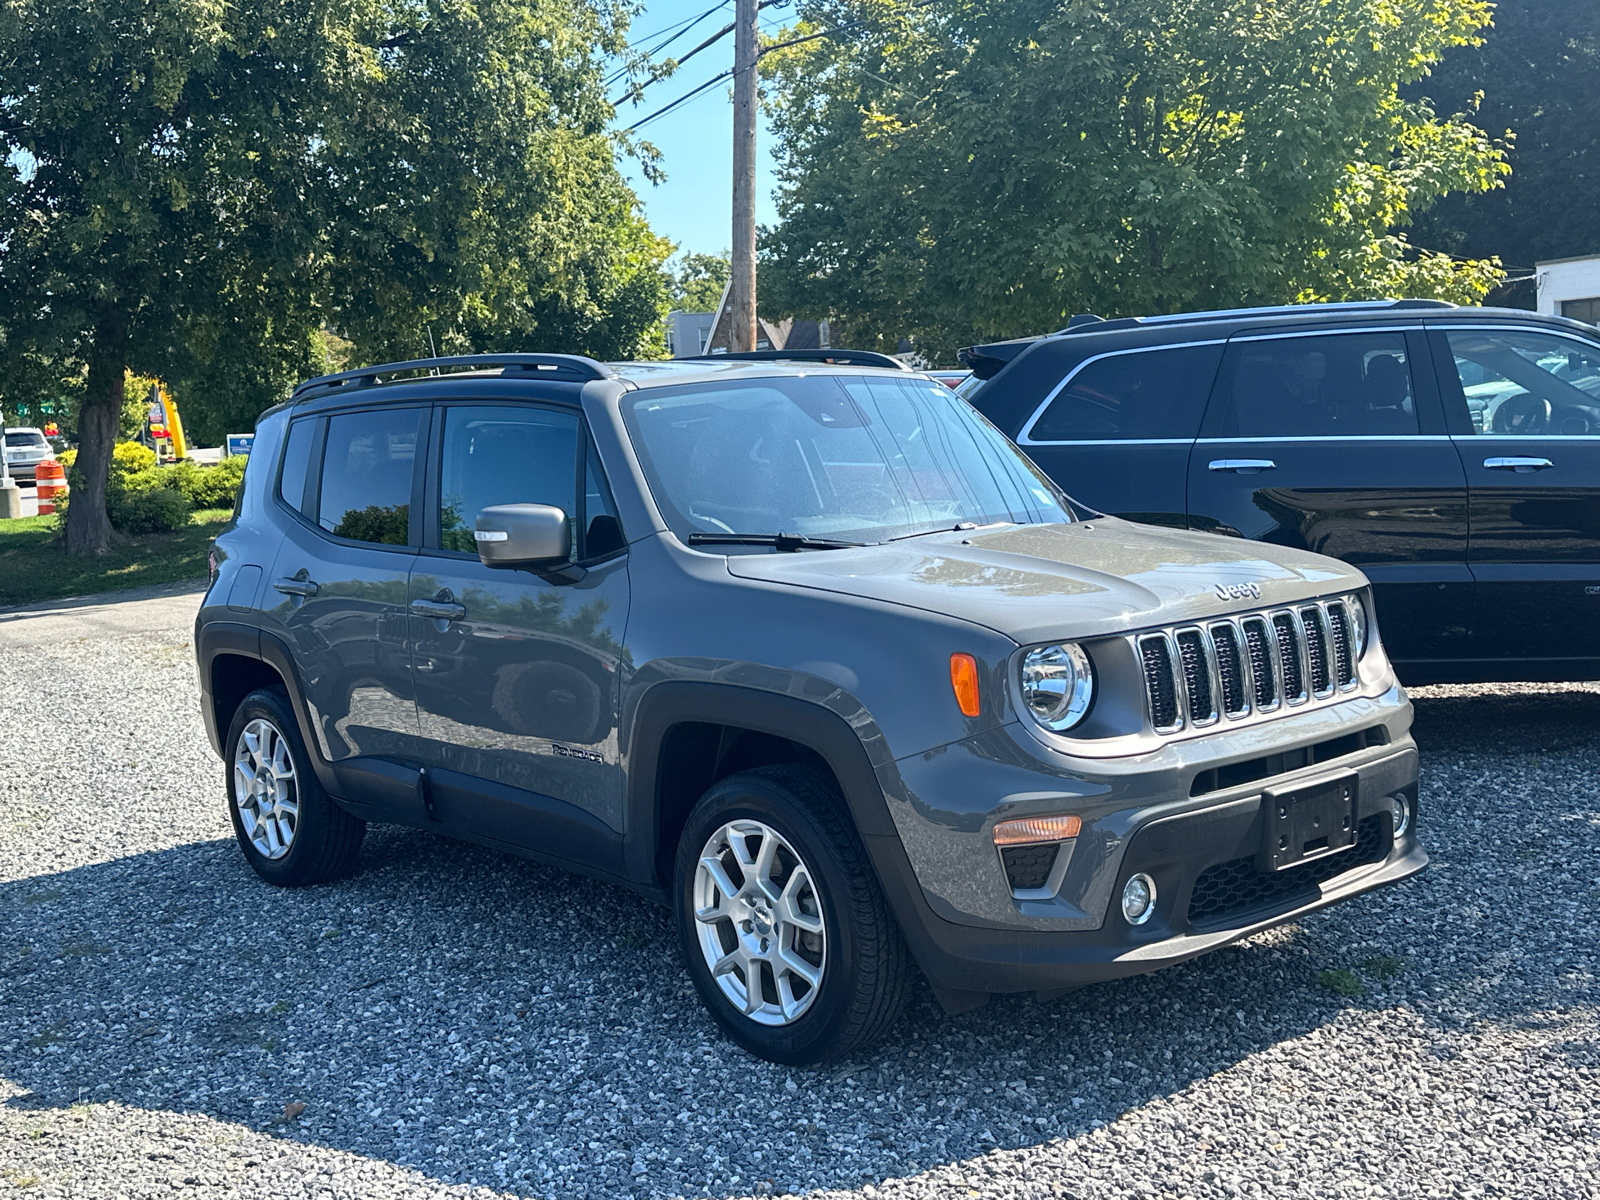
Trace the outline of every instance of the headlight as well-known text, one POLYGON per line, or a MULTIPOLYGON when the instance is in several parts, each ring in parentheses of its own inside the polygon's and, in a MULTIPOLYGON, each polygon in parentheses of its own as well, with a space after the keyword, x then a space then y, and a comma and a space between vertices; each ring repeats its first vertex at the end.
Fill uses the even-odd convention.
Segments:
POLYGON ((1363 602, 1358 596, 1352 595, 1346 598, 1346 603, 1352 628, 1354 656, 1358 660, 1363 657, 1367 643, 1367 616, 1363 602))
POLYGON ((1093 669, 1087 654, 1076 643, 1062 643, 1031 650, 1024 658, 1022 668, 1022 690, 1024 702, 1034 719, 1047 729, 1058 732, 1070 729, 1081 721, 1091 707, 1094 691, 1093 669))

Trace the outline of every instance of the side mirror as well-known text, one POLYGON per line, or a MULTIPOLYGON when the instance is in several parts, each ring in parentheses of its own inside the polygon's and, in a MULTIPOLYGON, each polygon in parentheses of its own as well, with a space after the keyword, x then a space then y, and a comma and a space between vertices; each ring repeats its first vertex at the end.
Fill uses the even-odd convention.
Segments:
POLYGON ((477 516, 474 536, 480 560, 488 567, 507 568, 567 565, 571 552, 571 530, 566 513, 559 507, 535 504, 508 504, 485 507, 477 516))

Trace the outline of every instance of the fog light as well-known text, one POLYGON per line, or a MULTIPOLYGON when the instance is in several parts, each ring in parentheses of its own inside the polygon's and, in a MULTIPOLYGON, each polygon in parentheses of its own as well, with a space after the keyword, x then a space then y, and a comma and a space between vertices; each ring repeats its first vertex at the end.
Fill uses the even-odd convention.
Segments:
POLYGON ((1391 815, 1393 837, 1397 839, 1408 831, 1411 817, 1410 806, 1406 797, 1402 795, 1396 794, 1388 798, 1391 815))
POLYGON ((1121 904, 1124 917, 1128 924, 1138 926, 1148 920, 1154 910, 1157 894, 1155 881, 1146 873, 1138 873, 1129 878, 1124 887, 1121 904))

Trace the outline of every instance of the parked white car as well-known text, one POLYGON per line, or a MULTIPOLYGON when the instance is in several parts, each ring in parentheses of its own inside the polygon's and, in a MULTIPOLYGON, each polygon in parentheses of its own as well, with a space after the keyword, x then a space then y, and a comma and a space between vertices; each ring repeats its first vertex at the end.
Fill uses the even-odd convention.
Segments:
POLYGON ((3 455, 10 474, 20 484, 30 484, 35 481, 38 465, 42 462, 54 460, 55 453, 41 429, 30 427, 6 427, 4 431, 3 455))

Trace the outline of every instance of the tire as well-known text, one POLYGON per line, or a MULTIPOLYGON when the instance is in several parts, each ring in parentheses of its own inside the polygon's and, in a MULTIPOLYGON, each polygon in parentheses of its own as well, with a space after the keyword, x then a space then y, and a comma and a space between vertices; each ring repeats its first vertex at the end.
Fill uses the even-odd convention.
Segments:
POLYGON ((837 787, 830 778, 808 767, 778 764, 733 775, 710 788, 691 812, 677 848, 674 890, 680 946, 696 988, 710 1014, 736 1043, 757 1057, 788 1065, 813 1065, 859 1050, 885 1035, 898 1017, 907 996, 910 957, 837 787), (738 867, 758 860, 773 835, 777 836, 761 896, 749 889, 758 874, 738 867), (751 995, 750 976, 759 976, 759 998, 751 995), (721 879, 704 864, 714 861, 722 868, 721 879), (714 960, 725 968, 714 974, 714 960))
POLYGON ((328 795, 316 777, 286 690, 276 686, 249 693, 234 714, 224 747, 229 811, 237 840, 249 864, 263 880, 282 887, 305 886, 343 877, 355 869, 366 825, 340 808, 328 795))

